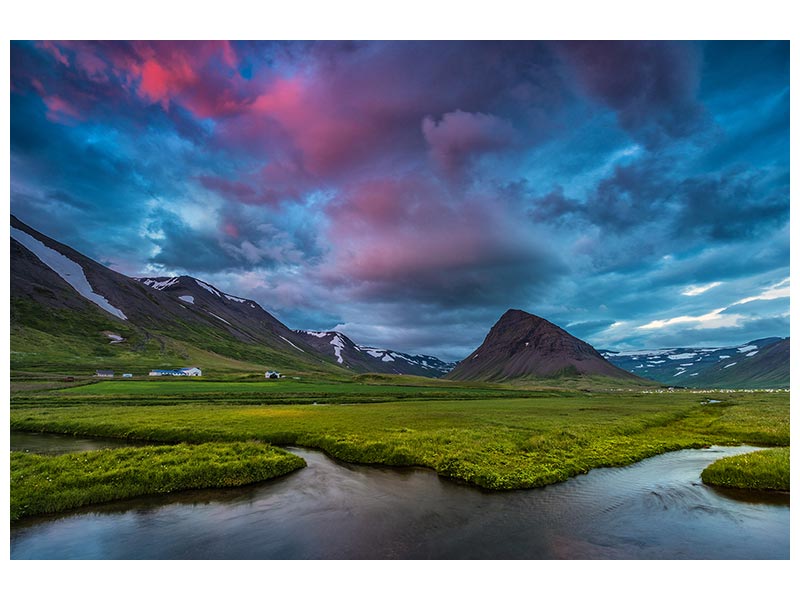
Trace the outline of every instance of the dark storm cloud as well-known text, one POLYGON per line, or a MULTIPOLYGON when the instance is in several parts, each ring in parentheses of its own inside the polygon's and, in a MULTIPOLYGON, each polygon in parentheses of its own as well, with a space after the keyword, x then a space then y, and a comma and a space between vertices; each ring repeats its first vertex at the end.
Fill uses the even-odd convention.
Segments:
POLYGON ((705 123, 705 112, 697 97, 700 80, 700 65, 702 52, 699 45, 679 42, 649 41, 645 42, 626 41, 622 42, 566 42, 556 44, 556 49, 572 71, 579 86, 586 94, 616 111, 621 126, 649 146, 663 145, 671 139, 687 137, 697 132, 705 123))
POLYGON ((158 244, 158 250, 152 257, 151 262, 169 270, 181 271, 186 270, 190 273, 194 271, 210 272, 230 268, 234 262, 226 253, 220 251, 219 241, 216 236, 207 232, 198 232, 189 227, 176 215, 163 212, 150 224, 149 229, 153 241, 158 244))
MULTIPOLYGON (((631 251, 630 243, 636 246, 638 257, 676 252, 683 252, 718 242, 740 241, 762 235, 787 221, 789 212, 789 188, 781 176, 777 181, 770 171, 737 166, 718 173, 710 173, 682 178, 676 176, 675 162, 666 158, 650 158, 615 168, 610 176, 601 180, 584 201, 567 197, 559 186, 548 194, 531 201, 530 216, 537 222, 555 222, 568 227, 594 225, 602 234, 624 238, 624 253, 631 251), (646 240, 637 239, 636 231, 646 229, 646 240)), ((613 250, 607 246, 606 256, 600 264, 619 266, 613 259, 613 250)), ((606 243, 613 243, 613 239, 603 238, 606 243)))
POLYGON ((677 224, 678 230, 714 241, 750 238, 787 221, 789 213, 789 186, 780 182, 776 185, 769 182, 770 174, 736 167, 718 174, 692 177, 682 182, 675 193, 680 206, 677 224))

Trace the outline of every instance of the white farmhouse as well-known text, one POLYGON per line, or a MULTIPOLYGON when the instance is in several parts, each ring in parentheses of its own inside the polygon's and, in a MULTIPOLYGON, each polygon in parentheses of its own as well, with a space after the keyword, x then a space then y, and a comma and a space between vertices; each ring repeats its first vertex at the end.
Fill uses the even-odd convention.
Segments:
POLYGON ((202 372, 200 368, 196 367, 187 367, 179 370, 183 376, 202 376, 202 372))
POLYGON ((275 371, 266 371, 265 374, 265 378, 268 379, 278 379, 282 376, 279 372, 275 371))

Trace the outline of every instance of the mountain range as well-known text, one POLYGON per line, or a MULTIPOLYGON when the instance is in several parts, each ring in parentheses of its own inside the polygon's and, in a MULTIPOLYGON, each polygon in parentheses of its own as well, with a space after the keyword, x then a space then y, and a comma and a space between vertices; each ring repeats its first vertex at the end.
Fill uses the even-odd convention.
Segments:
POLYGON ((754 340, 738 346, 709 348, 670 348, 626 351, 600 350, 601 354, 609 361, 621 368, 652 380, 675 386, 723 388, 753 388, 788 387, 790 380, 790 339, 773 337, 754 340))
POLYGON ((208 373, 278 370, 325 373, 330 376, 367 372, 442 377, 456 381, 484 381, 600 379, 630 385, 662 385, 694 387, 785 387, 789 385, 789 338, 763 338, 740 346, 721 348, 678 348, 632 351, 597 350, 553 323, 522 310, 510 309, 498 319, 480 346, 460 363, 449 363, 428 355, 418 355, 358 344, 341 332, 290 329, 253 300, 229 294, 209 283, 190 276, 127 277, 38 232, 11 215, 11 367, 13 371, 90 372, 102 368, 117 368, 131 371, 199 364, 208 373))
POLYGON ((141 370, 192 363, 212 365, 211 371, 239 371, 273 369, 335 373, 369 372, 441 376, 453 366, 434 357, 359 346, 341 332, 309 332, 290 329, 253 300, 229 294, 206 282, 190 276, 133 278, 122 275, 29 227, 11 215, 11 369, 32 371, 113 368, 141 370))

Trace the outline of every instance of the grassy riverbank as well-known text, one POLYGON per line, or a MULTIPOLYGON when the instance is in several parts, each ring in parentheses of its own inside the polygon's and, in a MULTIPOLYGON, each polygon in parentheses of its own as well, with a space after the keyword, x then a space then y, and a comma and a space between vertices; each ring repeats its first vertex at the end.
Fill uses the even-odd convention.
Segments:
POLYGON ((721 459, 710 465, 702 472, 701 477, 704 483, 726 487, 759 490, 768 490, 789 491, 790 485, 790 449, 786 447, 765 450, 721 459))
MULTIPOLYGON (((11 424, 13 429, 146 440, 157 442, 262 441, 277 444, 295 444, 318 448, 341 460, 366 464, 417 465, 433 468, 440 474, 489 489, 527 488, 550 484, 597 467, 625 465, 666 451, 717 444, 744 444, 783 446, 789 445, 789 397, 787 393, 711 393, 707 395, 681 392, 659 394, 562 391, 525 392, 525 397, 496 397, 482 400, 479 393, 459 400, 392 401, 382 394, 394 395, 398 391, 374 386, 367 398, 382 400, 376 403, 298 405, 217 403, 207 399, 196 403, 154 404, 149 398, 123 405, 108 402, 103 396, 75 404, 73 394, 49 394, 38 407, 33 399, 16 406, 12 397, 11 424), (710 397, 720 403, 706 403, 710 397)), ((353 403, 364 399, 363 392, 354 388, 349 396, 353 403)), ((348 397, 346 388, 337 388, 335 396, 339 402, 348 397)))
POLYGON ((239 486, 280 476, 305 466, 302 458, 263 444, 235 442, 192 445, 156 446, 83 452, 54 456, 46 456, 21 452, 11 452, 10 516, 12 521, 25 517, 56 512, 93 504, 145 495, 167 493, 180 490, 239 486))

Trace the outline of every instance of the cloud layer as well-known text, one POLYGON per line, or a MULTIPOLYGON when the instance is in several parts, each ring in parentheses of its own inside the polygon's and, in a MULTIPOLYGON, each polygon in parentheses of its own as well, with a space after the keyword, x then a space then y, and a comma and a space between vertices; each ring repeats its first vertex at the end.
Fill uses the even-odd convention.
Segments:
POLYGON ((253 297, 293 327, 340 328, 362 342, 460 359, 479 343, 491 324, 510 306, 530 310, 602 346, 725 343, 788 333, 788 302, 784 296, 768 297, 789 275, 789 96, 788 42, 584 42, 47 42, 12 43, 11 122, 12 212, 35 227, 130 275, 192 273, 240 295, 253 297))

